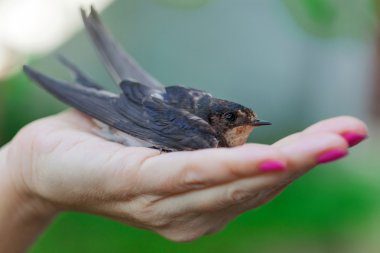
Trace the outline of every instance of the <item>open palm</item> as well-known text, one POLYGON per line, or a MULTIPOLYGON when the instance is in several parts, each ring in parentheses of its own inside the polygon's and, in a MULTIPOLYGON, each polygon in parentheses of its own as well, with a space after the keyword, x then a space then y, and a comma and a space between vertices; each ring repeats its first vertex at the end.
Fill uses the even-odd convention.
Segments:
POLYGON ((272 145, 248 144, 233 148, 210 149, 187 152, 160 153, 158 150, 135 147, 126 147, 116 143, 105 141, 92 133, 94 126, 87 117, 75 111, 70 111, 37 121, 25 127, 8 146, 8 160, 14 169, 9 172, 15 183, 23 191, 39 198, 57 211, 66 210, 76 210, 104 215, 124 222, 130 225, 152 230, 172 240, 179 241, 188 241, 219 230, 232 219, 241 213, 264 204, 281 192, 286 186, 319 163, 335 160, 346 155, 348 147, 363 139, 367 134, 366 126, 360 121, 351 117, 339 117, 319 122, 303 131, 284 138, 272 145))

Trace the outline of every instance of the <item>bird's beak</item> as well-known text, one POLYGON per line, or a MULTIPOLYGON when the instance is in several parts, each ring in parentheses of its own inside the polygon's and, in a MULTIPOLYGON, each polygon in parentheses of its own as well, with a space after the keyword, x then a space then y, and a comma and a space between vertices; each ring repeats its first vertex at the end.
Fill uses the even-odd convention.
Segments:
POLYGON ((267 121, 256 119, 253 121, 253 126, 262 126, 267 125, 271 125, 273 124, 267 121))

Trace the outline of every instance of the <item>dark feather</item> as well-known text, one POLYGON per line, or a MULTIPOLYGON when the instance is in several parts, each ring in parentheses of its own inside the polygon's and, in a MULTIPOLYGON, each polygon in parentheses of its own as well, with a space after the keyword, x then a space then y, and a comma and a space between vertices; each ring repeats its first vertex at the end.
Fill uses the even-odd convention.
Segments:
POLYGON ((120 96, 119 105, 119 112, 132 121, 137 124, 149 125, 151 131, 166 138, 169 135, 173 142, 170 145, 177 148, 188 147, 187 149, 194 149, 210 147, 217 147, 217 143, 216 134, 212 127, 204 120, 197 116, 181 108, 174 107, 166 102, 163 98, 162 94, 159 90, 150 88, 136 82, 124 81, 120 85, 124 94, 120 96), (127 112, 124 108, 128 108, 127 112))
POLYGON ((145 85, 152 87, 161 88, 162 86, 157 80, 150 75, 141 67, 138 64, 130 55, 128 55, 116 41, 108 30, 103 25, 95 9, 91 6, 91 11, 88 17, 86 13, 82 8, 81 12, 83 21, 86 29, 92 41, 97 48, 109 72, 116 83, 119 84, 122 80, 134 79, 145 85))
POLYGON ((191 88, 188 88, 180 86, 170 86, 165 88, 164 99, 167 103, 175 107, 184 109, 198 116, 207 121, 207 118, 209 114, 210 105, 213 99, 209 93, 199 90, 191 88))
POLYGON ((154 89, 136 82, 128 80, 125 80, 120 83, 120 87, 124 94, 130 99, 136 101, 142 101, 147 98, 153 95, 154 93, 161 94, 161 90, 154 89))
POLYGON ((64 56, 60 55, 58 57, 58 60, 74 74, 75 79, 77 83, 83 85, 87 87, 92 88, 99 90, 105 90, 94 81, 86 75, 76 66, 66 58, 64 56))
POLYGON ((215 132, 208 123, 196 116, 181 109, 175 108, 152 96, 143 97, 143 96, 132 97, 138 89, 142 91, 147 88, 142 85, 137 83, 133 84, 134 93, 130 93, 118 95, 112 93, 78 85, 78 84, 59 81, 46 76, 39 72, 34 70, 28 66, 24 66, 24 72, 33 80, 38 83, 45 89, 63 102, 102 122, 119 130, 140 139, 150 142, 153 146, 167 150, 191 150, 205 148, 217 147, 218 143, 215 132))

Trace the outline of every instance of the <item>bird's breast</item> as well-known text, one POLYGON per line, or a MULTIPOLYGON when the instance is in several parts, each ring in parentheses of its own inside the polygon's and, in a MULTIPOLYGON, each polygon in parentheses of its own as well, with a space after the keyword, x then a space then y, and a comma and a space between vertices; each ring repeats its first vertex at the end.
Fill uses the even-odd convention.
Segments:
POLYGON ((228 146, 231 147, 242 145, 246 142, 248 138, 254 127, 249 125, 247 126, 241 126, 237 127, 227 130, 224 136, 225 139, 228 146))

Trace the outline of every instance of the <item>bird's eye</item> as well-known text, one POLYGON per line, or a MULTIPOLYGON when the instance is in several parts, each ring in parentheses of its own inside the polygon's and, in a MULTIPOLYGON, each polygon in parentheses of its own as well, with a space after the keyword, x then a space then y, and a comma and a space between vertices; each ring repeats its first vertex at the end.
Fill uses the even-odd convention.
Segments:
POLYGON ((233 113, 227 113, 224 115, 224 119, 230 122, 232 122, 236 120, 236 115, 233 113))

